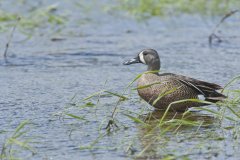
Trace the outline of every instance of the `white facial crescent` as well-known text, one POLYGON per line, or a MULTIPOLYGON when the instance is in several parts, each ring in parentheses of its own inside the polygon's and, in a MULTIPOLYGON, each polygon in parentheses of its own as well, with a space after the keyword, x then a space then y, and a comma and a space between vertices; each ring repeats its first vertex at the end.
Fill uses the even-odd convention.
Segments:
POLYGON ((143 50, 139 55, 140 61, 145 64, 146 64, 145 60, 144 59, 143 50))

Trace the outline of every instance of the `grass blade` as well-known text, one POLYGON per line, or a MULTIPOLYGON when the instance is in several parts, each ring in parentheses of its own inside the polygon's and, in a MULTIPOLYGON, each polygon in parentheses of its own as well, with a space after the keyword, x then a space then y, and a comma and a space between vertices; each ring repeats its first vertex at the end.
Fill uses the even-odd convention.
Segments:
POLYGON ((108 91, 103 91, 111 95, 121 98, 121 101, 127 100, 128 98, 122 95, 108 91))
POLYGON ((124 115, 132 120, 133 122, 146 125, 149 125, 147 124, 143 121, 140 119, 136 117, 131 116, 131 115, 126 114, 122 114, 124 115))
POLYGON ((24 121, 21 123, 20 124, 16 129, 13 135, 13 137, 15 137, 19 131, 23 128, 28 124, 29 124, 29 120, 25 120, 27 121, 24 121))
POLYGON ((68 113, 64 114, 75 119, 81 120, 85 120, 84 116, 77 116, 73 114, 68 113))

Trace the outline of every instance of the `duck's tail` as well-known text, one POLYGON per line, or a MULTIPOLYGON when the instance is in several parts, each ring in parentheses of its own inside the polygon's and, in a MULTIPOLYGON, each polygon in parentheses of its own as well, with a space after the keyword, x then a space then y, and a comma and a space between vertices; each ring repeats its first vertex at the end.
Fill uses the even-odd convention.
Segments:
POLYGON ((224 95, 223 94, 216 91, 214 92, 212 92, 205 97, 207 99, 205 100, 211 102, 215 103, 219 101, 223 101, 228 97, 224 95))

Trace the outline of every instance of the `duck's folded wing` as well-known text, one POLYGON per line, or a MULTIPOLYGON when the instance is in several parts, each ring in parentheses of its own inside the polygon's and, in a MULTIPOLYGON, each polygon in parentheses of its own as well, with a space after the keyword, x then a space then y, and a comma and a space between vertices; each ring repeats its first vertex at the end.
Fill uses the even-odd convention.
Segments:
POLYGON ((179 81, 185 85, 186 85, 191 88, 197 91, 199 94, 204 96, 206 101, 207 100, 213 102, 221 101, 222 100, 228 97, 216 91, 222 89, 222 87, 221 86, 214 83, 210 83, 208 82, 202 81, 188 77, 180 75, 172 74, 171 75, 173 76, 179 81))
POLYGON ((217 90, 223 89, 220 85, 213 83, 211 83, 203 81, 188 77, 180 75, 175 75, 176 77, 177 78, 191 83, 197 86, 210 89, 217 90))

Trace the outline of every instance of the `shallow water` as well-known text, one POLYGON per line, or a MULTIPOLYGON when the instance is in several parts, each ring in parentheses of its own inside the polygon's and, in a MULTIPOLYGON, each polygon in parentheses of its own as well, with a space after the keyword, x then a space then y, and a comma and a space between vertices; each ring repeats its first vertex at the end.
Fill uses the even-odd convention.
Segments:
MULTIPOLYGON (((32 123, 26 136, 33 137, 36 143, 30 145, 38 152, 33 156, 27 151, 20 152, 20 157, 30 159, 131 159, 151 143, 147 151, 138 158, 157 158, 168 155, 180 158, 187 157, 191 158, 234 159, 240 156, 239 142, 232 138, 232 132, 224 132, 219 126, 219 120, 215 119, 213 115, 202 112, 193 112, 195 119, 202 119, 211 125, 207 127, 187 127, 182 129, 178 136, 170 132, 162 138, 168 138, 168 142, 161 144, 162 140, 151 141, 155 137, 142 138, 146 133, 145 128, 135 123, 127 117, 120 113, 116 116, 120 129, 109 134, 100 139, 93 149, 80 149, 97 139, 98 135, 105 134, 105 129, 97 130, 101 126, 105 127, 118 98, 111 96, 100 97, 100 102, 94 108, 79 109, 79 107, 71 107, 67 111, 79 116, 85 116, 85 120, 80 120, 59 116, 68 107, 70 102, 78 102, 83 99, 95 92, 105 89, 121 94, 124 89, 134 78, 138 74, 146 70, 146 66, 142 65, 123 66, 121 62, 134 56, 143 48, 153 48, 160 52, 162 71, 183 74, 200 79, 225 85, 229 80, 238 75, 240 70, 239 37, 228 38, 228 42, 224 42, 211 48, 208 44, 208 37, 220 17, 202 17, 198 15, 183 15, 178 17, 154 18, 145 22, 138 22, 134 18, 119 14, 110 14, 101 10, 109 1, 96 2, 95 7, 86 2, 82 3, 96 9, 86 12, 82 9, 75 7, 73 2, 59 2, 59 12, 63 9, 69 11, 71 23, 59 34, 52 34, 34 35, 29 41, 19 42, 26 37, 17 31, 14 36, 12 43, 9 49, 9 55, 7 62, 0 58, 0 80, 1 84, 0 113, 0 144, 3 144, 6 139, 21 122, 28 119, 32 123), (78 17, 91 19, 87 23, 82 25, 73 23, 78 17), (133 143, 132 155, 125 150, 133 143), (50 41, 56 37, 64 37, 62 41, 50 41), (217 137, 224 137, 224 140, 218 140, 217 137)), ((121 103, 119 107, 122 111, 127 110, 139 113, 143 108, 150 107, 139 99, 136 91, 127 90, 129 100, 121 103)), ((221 28, 227 30, 227 36, 240 35, 239 26, 235 25, 230 31, 227 24, 221 28)), ((0 46, 3 50, 10 33, 2 33, 0 46)), ((8 1, 0 7, 8 7, 8 1)), ((230 19, 229 23, 237 23, 234 19, 230 19)), ((96 104, 97 100, 93 99, 88 100, 96 104)), ((156 130, 153 135, 158 135, 160 130, 156 130)), ((49 5, 49 2, 44 2, 43 5, 49 5)), ((239 89, 239 83, 234 86, 239 89)), ((10 10, 19 10, 14 7, 10 10)))

